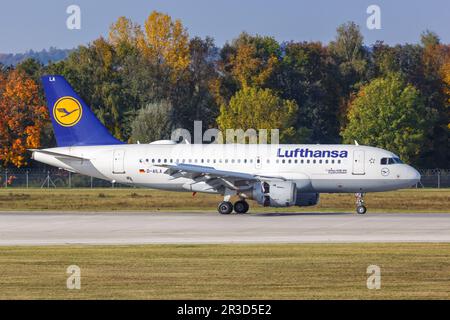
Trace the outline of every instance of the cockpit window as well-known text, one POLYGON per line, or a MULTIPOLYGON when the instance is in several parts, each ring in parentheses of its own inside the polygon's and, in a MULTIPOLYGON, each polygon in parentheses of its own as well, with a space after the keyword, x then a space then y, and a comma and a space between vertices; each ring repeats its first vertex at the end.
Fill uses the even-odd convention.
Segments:
POLYGON ((381 158, 380 164, 385 165, 395 164, 399 164, 403 163, 399 158, 393 157, 391 158, 381 158))

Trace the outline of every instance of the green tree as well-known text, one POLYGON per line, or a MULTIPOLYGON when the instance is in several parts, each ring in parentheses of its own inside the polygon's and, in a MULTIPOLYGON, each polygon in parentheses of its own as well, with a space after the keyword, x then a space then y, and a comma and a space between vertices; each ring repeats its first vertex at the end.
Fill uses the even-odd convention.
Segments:
POLYGON ((132 142, 148 143, 156 140, 165 139, 170 139, 170 135, 172 127, 171 119, 172 107, 170 103, 166 101, 159 101, 161 102, 152 103, 139 110, 137 117, 133 121, 131 125, 132 131, 131 138, 132 142))
POLYGON ((297 104, 292 100, 284 100, 277 96, 272 90, 250 87, 244 87, 233 96, 228 105, 222 105, 220 109, 220 114, 217 120, 218 125, 222 132, 226 132, 226 129, 241 129, 245 131, 248 129, 253 129, 257 130, 262 129, 280 129, 280 140, 285 143, 294 137, 295 131, 293 126, 298 108, 297 104))
POLYGON ((411 85, 405 83, 399 74, 392 74, 384 78, 373 79, 368 85, 361 88, 356 97, 351 103, 348 114, 348 125, 342 132, 345 142, 352 143, 354 139, 363 144, 380 147, 395 152, 406 162, 414 162, 420 153, 425 137, 428 116, 423 101, 417 89, 411 85))
POLYGON ((338 64, 347 90, 351 91, 358 88, 358 86, 363 79, 366 71, 367 63, 367 51, 364 46, 363 39, 359 26, 353 22, 349 22, 339 26, 337 29, 337 33, 335 41, 332 41, 329 46, 331 52, 338 64))
POLYGON ((277 89, 283 99, 294 99, 300 107, 297 116, 297 120, 295 126, 298 130, 302 130, 309 135, 305 137, 305 141, 295 141, 306 143, 336 143, 340 141, 339 134, 339 127, 340 125, 338 120, 340 87, 339 86, 339 71, 336 65, 331 58, 327 48, 323 47, 321 43, 296 43, 292 42, 285 44, 283 57, 272 83, 272 87, 277 89))

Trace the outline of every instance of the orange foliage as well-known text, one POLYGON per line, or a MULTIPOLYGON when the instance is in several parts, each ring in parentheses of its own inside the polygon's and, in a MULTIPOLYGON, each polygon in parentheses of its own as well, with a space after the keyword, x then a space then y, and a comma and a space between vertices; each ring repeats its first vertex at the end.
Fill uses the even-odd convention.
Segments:
MULTIPOLYGON (((446 96, 446 107, 449 120, 450 118, 450 57, 449 57, 447 62, 442 65, 440 72, 441 70, 441 76, 443 81, 444 87, 444 92, 446 96)), ((450 121, 447 125, 448 129, 450 129, 450 121)))
POLYGON ((276 57, 272 56, 266 61, 257 56, 256 47, 252 44, 243 43, 237 48, 237 52, 235 56, 231 57, 231 64, 233 65, 232 74, 240 83, 242 87, 246 87, 255 85, 258 86, 262 86, 267 79, 269 78, 275 67, 278 61, 276 57))
POLYGON ((40 145, 41 132, 43 127, 48 118, 47 108, 40 102, 37 84, 30 78, 14 69, 5 76, 0 76, 0 161, 5 165, 12 164, 18 167, 26 165, 26 153, 28 148, 38 148, 40 145))

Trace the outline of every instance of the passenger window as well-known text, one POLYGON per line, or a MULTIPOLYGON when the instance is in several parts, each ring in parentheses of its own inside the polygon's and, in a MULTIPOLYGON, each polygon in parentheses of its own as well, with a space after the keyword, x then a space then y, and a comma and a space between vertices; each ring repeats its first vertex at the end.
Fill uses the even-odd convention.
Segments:
POLYGON ((337 163, 340 164, 341 162, 341 160, 337 160, 337 163))
POLYGON ((295 158, 294 163, 297 164, 298 162, 297 158, 296 160, 295 158))
POLYGON ((316 162, 315 158, 313 161, 313 164, 317 163, 316 162))
POLYGON ((308 165, 310 162, 309 158, 306 162, 308 165))
POLYGON ((322 162, 322 160, 319 160, 320 165, 322 162))
POLYGON ((283 165, 285 162, 284 158, 282 161, 283 165))

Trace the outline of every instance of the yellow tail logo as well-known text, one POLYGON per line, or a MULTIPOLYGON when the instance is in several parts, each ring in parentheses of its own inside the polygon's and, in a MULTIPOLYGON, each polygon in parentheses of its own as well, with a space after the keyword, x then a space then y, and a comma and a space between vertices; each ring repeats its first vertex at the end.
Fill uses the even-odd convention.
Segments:
POLYGON ((82 114, 82 107, 79 101, 72 97, 66 96, 57 100, 53 108, 53 115, 56 122, 62 126, 69 127, 76 125, 80 121, 82 114))

